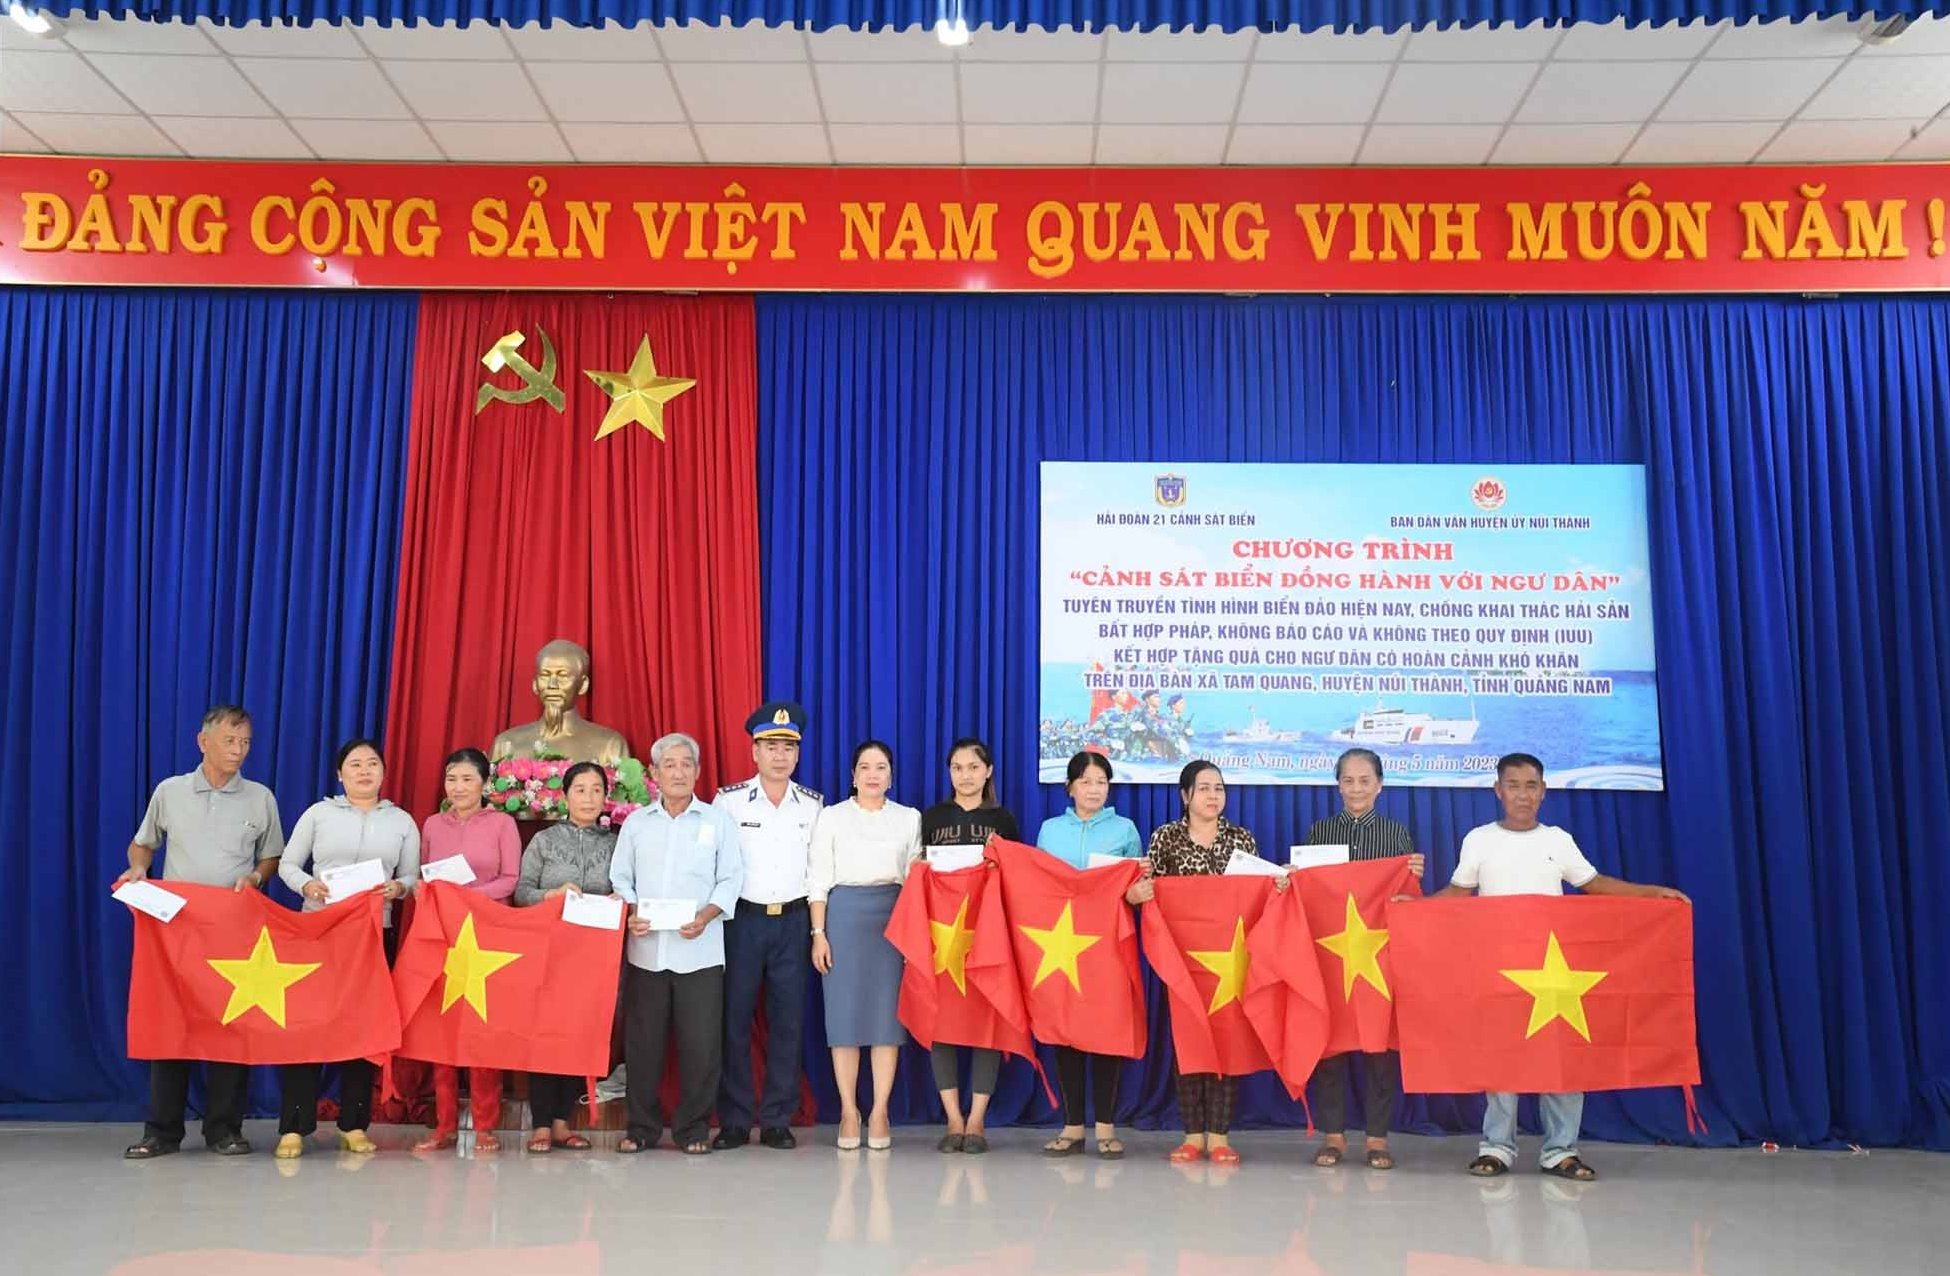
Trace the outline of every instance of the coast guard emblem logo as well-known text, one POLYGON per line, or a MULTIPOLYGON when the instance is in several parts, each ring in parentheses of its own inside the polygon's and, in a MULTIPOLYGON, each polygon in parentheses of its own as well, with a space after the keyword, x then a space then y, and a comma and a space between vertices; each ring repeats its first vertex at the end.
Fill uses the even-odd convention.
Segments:
POLYGON ((1154 491, 1156 504, 1168 508, 1182 506, 1186 499, 1186 481, 1184 476, 1169 473, 1156 476, 1154 491))
POLYGON ((1494 477, 1484 477, 1477 480, 1471 490, 1471 499, 1478 508, 1487 511, 1492 511, 1501 507, 1507 498, 1507 491, 1502 481, 1494 477))

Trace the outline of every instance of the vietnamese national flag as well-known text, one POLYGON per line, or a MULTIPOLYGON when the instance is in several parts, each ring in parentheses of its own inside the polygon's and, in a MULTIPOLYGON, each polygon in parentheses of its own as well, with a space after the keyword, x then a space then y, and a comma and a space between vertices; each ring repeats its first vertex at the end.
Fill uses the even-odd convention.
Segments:
POLYGON ((994 1049, 1026 1058, 1034 1058, 996 866, 986 861, 974 867, 946 873, 935 873, 926 862, 916 864, 908 876, 886 928, 886 937, 906 958, 898 1006, 900 1020, 921 1046, 931 1048, 937 1042, 994 1049))
POLYGON ((1303 904, 1332 1018, 1324 1055, 1355 1051, 1374 1053, 1400 1048, 1395 1019, 1388 905, 1394 895, 1421 893, 1419 885, 1409 870, 1406 856, 1303 869, 1289 875, 1303 904))
POLYGON ((129 1055, 139 1059, 189 1059, 250 1064, 300 1063, 383 1057, 398 1047, 401 1033, 382 946, 383 900, 369 893, 316 912, 298 912, 273 903, 258 892, 162 880, 155 885, 187 901, 169 924, 137 911, 128 1018, 129 1055))
POLYGON ((403 1024, 400 1054, 426 1062, 591 1077, 607 1074, 624 928, 606 931, 563 921, 561 899, 516 909, 454 884, 435 881, 421 885, 411 930, 400 947, 394 973, 399 1017, 403 1024))
POLYGON ((987 852, 999 864, 1002 892, 1031 1031, 1040 1042, 1099 1054, 1141 1059, 1148 1044, 1144 996, 1138 956, 1138 927, 1124 894, 1142 873, 1142 860, 1132 859, 1118 865, 1080 871, 1033 846, 994 837, 987 852))
POLYGON ((1483 899, 1434 899, 1394 908, 1391 929, 1405 1090, 1424 1092, 1556 1092, 1698 1084, 1700 1077, 1696 1040, 1691 906, 1677 901, 1611 897, 1508 896, 1483 899))
POLYGON ((1153 902, 1143 909, 1143 948, 1170 996, 1174 1043, 1180 1072, 1243 1075, 1276 1067, 1291 1094, 1298 1096, 1319 1057, 1317 1048, 1310 1055, 1303 1042, 1325 1040, 1326 1008, 1320 1001, 1318 967, 1297 939, 1304 931, 1304 917, 1296 903, 1284 899, 1276 909, 1273 879, 1257 875, 1158 878, 1153 902), (1311 1034, 1300 1031, 1301 1050, 1294 1055, 1285 1016, 1312 1014, 1317 1026, 1311 1034), (1274 929, 1256 945, 1253 938, 1269 911, 1274 914, 1274 929))

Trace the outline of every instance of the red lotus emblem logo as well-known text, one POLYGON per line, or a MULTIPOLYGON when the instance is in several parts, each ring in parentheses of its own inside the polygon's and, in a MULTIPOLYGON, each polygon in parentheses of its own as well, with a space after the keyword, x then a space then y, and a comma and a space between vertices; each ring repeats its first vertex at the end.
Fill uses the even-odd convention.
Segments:
POLYGON ((1502 506, 1507 498, 1507 489, 1501 481, 1494 477, 1484 477, 1477 480, 1471 490, 1471 498, 1477 507, 1486 511, 1496 510, 1502 506))

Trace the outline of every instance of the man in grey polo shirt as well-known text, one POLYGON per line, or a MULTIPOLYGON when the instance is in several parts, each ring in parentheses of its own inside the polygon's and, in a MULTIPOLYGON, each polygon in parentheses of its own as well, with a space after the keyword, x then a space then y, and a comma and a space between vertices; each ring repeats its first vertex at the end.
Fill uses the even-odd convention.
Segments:
MULTIPOLYGON (((205 714, 196 739, 203 760, 196 770, 164 780, 156 789, 127 853, 129 866, 114 886, 148 877, 157 849, 165 845, 162 879, 260 890, 276 873, 284 842, 276 800, 269 789, 238 774, 251 746, 251 718, 242 707, 220 703, 205 714)), ((185 1133, 184 1116, 192 1060, 152 1060, 150 1114, 142 1140, 125 1150, 125 1159, 149 1159, 178 1151, 185 1133)), ((205 1062, 207 1097, 202 1131, 207 1145, 219 1155, 243 1155, 251 1150, 241 1131, 249 1068, 237 1063, 205 1062)))

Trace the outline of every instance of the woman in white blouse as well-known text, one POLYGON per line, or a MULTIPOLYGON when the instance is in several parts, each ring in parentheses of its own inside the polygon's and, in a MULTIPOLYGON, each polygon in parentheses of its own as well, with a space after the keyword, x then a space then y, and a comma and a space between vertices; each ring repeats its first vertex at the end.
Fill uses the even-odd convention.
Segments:
POLYGON ((826 1027, 842 1109, 838 1147, 849 1151, 862 1146, 858 1087, 861 1046, 871 1048, 873 1102, 866 1121, 867 1146, 878 1151, 891 1147, 889 1105, 900 1048, 906 1037, 897 1013, 904 960, 884 934, 906 873, 920 854, 920 812, 888 799, 892 773, 891 750, 885 743, 872 739, 855 747, 850 798, 820 813, 811 846, 808 886, 812 931, 812 961, 823 978, 826 1027))

